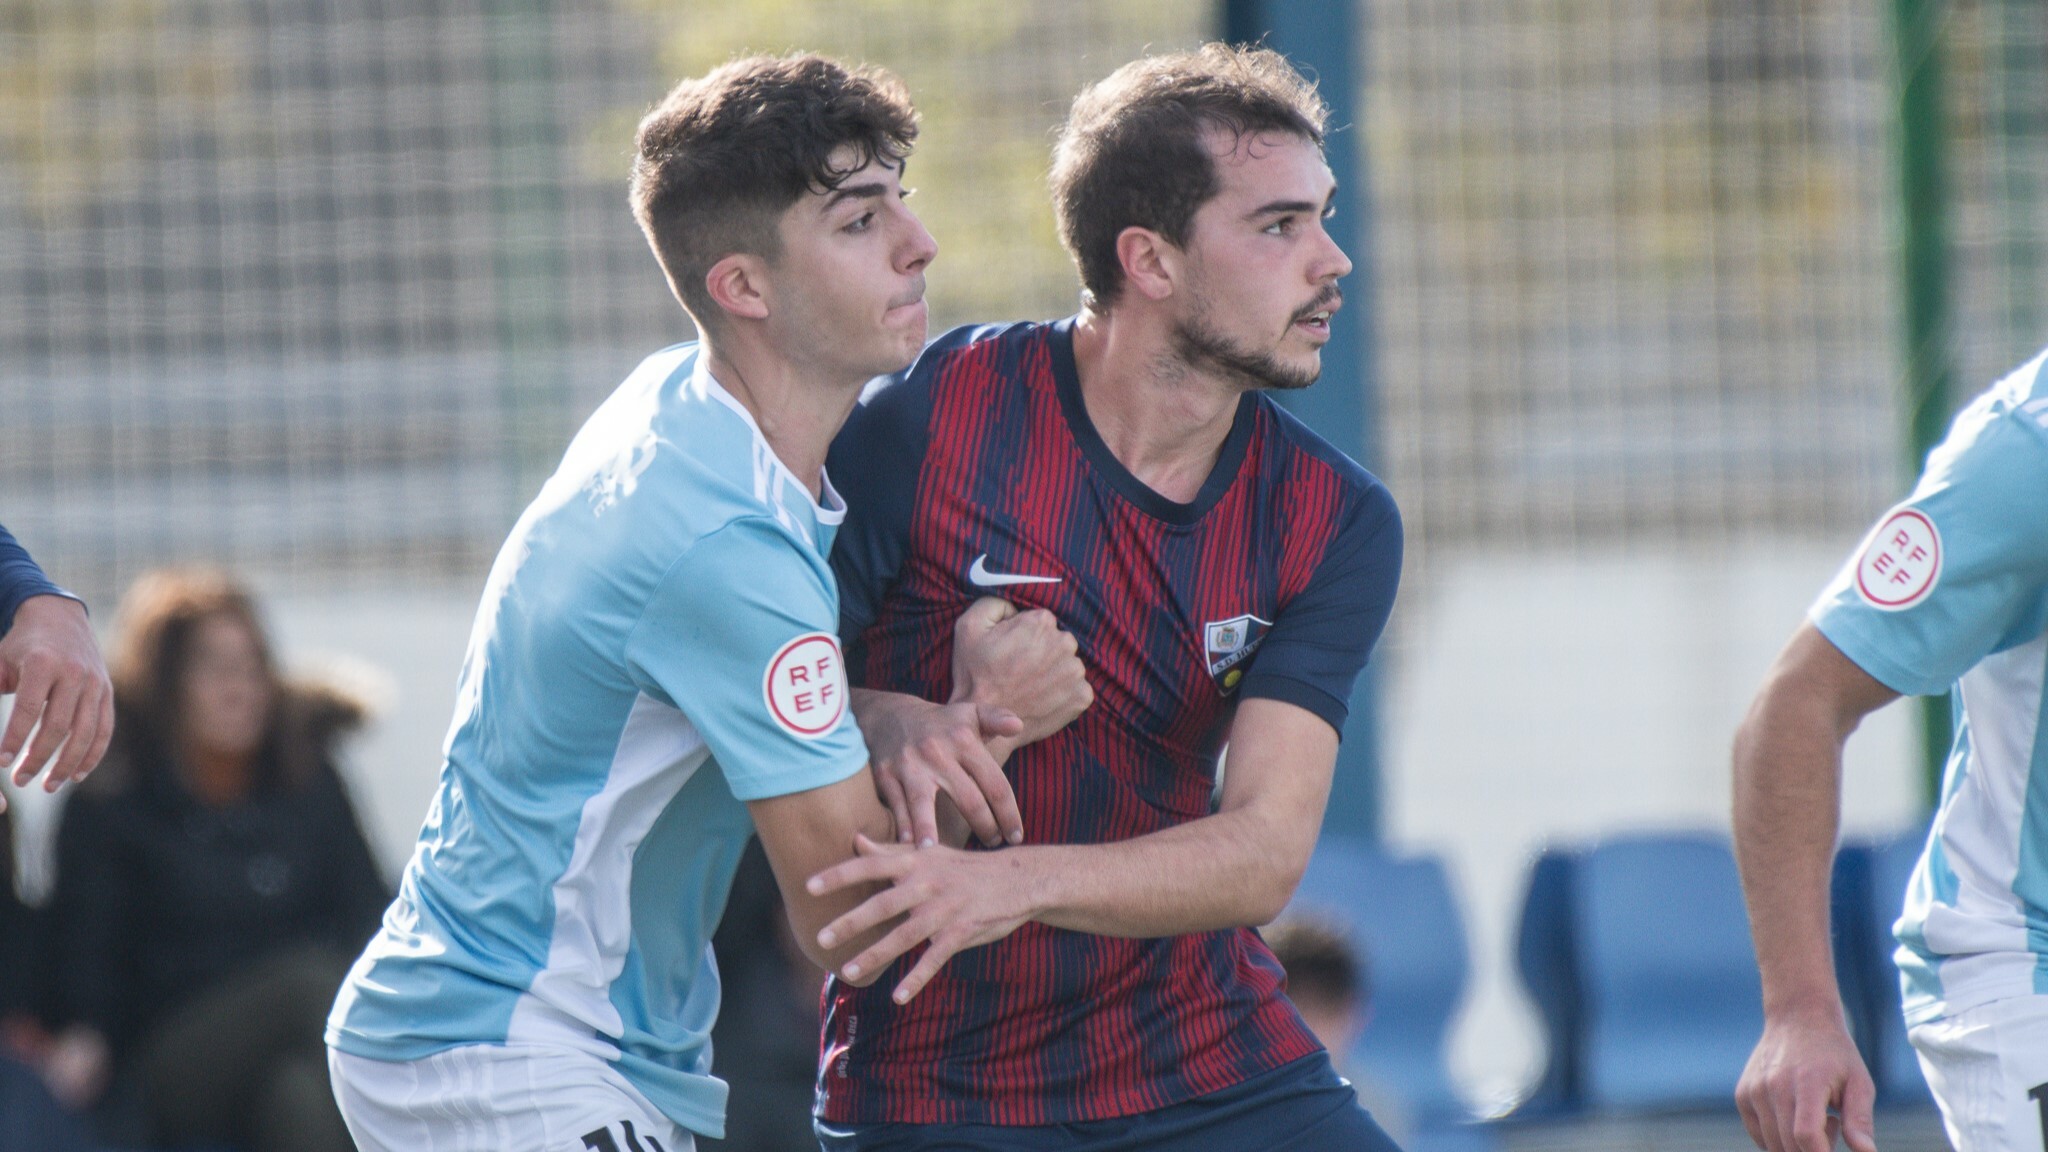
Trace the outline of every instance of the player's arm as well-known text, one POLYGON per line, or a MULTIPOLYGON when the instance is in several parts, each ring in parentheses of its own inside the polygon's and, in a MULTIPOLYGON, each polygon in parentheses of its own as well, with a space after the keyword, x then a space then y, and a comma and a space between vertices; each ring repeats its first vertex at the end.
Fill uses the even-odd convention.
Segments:
POLYGON ((2003 385, 1964 408, 1910 497, 1882 520, 1821 596, 1771 672, 1737 737, 1734 766, 1736 844, 1763 982, 1766 1029, 1738 1087, 1738 1105, 1754 1140, 1771 1151, 1826 1149, 1831 1142, 1831 1106, 1852 1149, 1871 1149, 1870 1079, 1844 1029, 1829 956, 1827 890, 1838 815, 1841 748, 1861 718, 1900 694, 1941 693, 1985 656, 2038 631, 2025 590, 2048 582, 2048 535, 2039 531, 2040 494, 2048 489, 2048 428, 2003 385))
POLYGON ((841 959, 838 949, 818 949, 816 931, 840 909, 807 893, 802 882, 813 870, 851 855, 857 834, 894 837, 890 816, 877 797, 860 731, 848 713, 843 656, 829 629, 835 617, 830 575, 821 562, 772 518, 742 517, 692 543, 663 573, 625 644, 626 669, 644 693, 675 705, 703 738, 731 795, 748 806, 783 892, 790 922, 813 960, 831 966, 841 959))
MULTIPOLYGON (((13 766, 13 784, 23 787, 48 764, 45 788, 52 791, 68 780, 82 778, 98 763, 113 733, 112 690, 82 602, 56 587, 6 529, 0 526, 0 693, 17 697, 6 728, 0 735, 0 767, 13 766)), ((7 804, 0 794, 0 812, 7 804)))
POLYGON ((1872 1152, 1872 1081, 1846 1028, 1829 943, 1829 888, 1837 832, 1843 746, 1864 717, 1898 696, 1849 659, 1809 622, 1795 633, 1770 670, 1736 736, 1733 765, 1734 838, 1763 986, 1766 1027, 1737 1088, 1737 1102, 1753 1140, 1770 1152, 1823 1152, 1832 1146, 1836 1125, 1852 1150, 1872 1152))
POLYGON ((859 857, 811 878, 811 891, 821 894, 859 883, 889 885, 825 930, 822 943, 867 932, 901 915, 904 920, 851 964, 858 973, 869 973, 923 940, 931 944, 894 995, 908 1000, 953 953, 1001 938, 1029 919, 1076 930, 1131 937, 1150 937, 1264 923, 1278 914, 1297 885, 1319 829, 1351 688, 1384 628, 1397 590, 1403 547, 1399 512, 1384 488, 1373 482, 1361 485, 1341 527, 1324 545, 1306 587, 1284 609, 1239 689, 1243 696, 1230 733, 1229 767, 1217 813, 1173 828, 1114 844, 1025 846, 992 853, 960 853, 942 847, 919 850, 861 840, 859 857))
MULTIPOLYGON (((880 937, 879 930, 826 947, 817 942, 820 930, 875 892, 874 886, 855 886, 825 894, 812 894, 804 882, 818 871, 848 858, 858 837, 887 843, 895 840, 892 814, 878 802, 873 776, 865 767, 850 777, 815 789, 751 801, 747 805, 777 881, 795 937, 813 963, 834 972, 880 937)), ((852 981, 862 985, 873 981, 877 968, 852 981)))
POLYGON ((851 979, 866 979, 922 941, 931 945, 894 992, 900 1003, 915 995, 952 954, 1002 938, 1029 920, 1096 934, 1138 938, 1174 935, 1270 922, 1290 899, 1313 849, 1332 777, 1339 736, 1325 719, 1295 705, 1271 698, 1244 701, 1232 729, 1230 765, 1216 814, 1131 840, 1103 844, 1028 846, 987 853, 859 841, 859 858, 832 866, 810 879, 810 891, 821 896, 859 889, 875 893, 826 927, 818 942, 826 947, 897 925, 837 970, 851 979))
POLYGON ((1071 723, 1094 700, 1073 636, 1061 630, 1052 614, 1041 610, 1021 612, 1001 598, 986 597, 969 606, 954 628, 954 688, 949 703, 939 704, 901 693, 857 689, 851 699, 867 741, 878 788, 895 817, 899 841, 963 845, 970 829, 986 845, 1023 842, 1022 815, 1001 766, 1014 748, 1039 740, 1071 723))

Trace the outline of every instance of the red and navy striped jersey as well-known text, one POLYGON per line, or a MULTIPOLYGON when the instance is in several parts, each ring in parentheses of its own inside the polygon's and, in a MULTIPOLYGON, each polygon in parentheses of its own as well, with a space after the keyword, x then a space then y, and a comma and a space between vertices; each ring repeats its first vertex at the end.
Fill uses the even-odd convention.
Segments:
MULTIPOLYGON (((1256 695, 1295 703, 1342 729, 1353 684, 1388 617, 1398 580, 1403 536, 1388 490, 1261 393, 1245 395, 1211 476, 1191 503, 1170 502, 1121 467, 1088 420, 1076 372, 1069 321, 955 330, 930 346, 911 369, 871 391, 835 443, 828 468, 850 509, 832 554, 842 589, 842 631, 854 684, 943 700, 950 694, 951 627, 970 602, 995 587, 1019 606, 1048 608, 1078 640, 1096 702, 1069 728, 1014 753, 1006 766, 1030 843, 1101 843, 1137 837, 1211 814, 1218 761, 1238 699, 1256 695)), ((827 985, 819 1114, 828 1122, 1055 1124, 1132 1115, 1211 1093, 1319 1050, 1282 992, 1282 969, 1251 928, 1156 939, 1117 939, 1028 924, 1000 942, 958 954, 908 1006, 889 997, 916 951, 864 990, 836 980, 827 985)))

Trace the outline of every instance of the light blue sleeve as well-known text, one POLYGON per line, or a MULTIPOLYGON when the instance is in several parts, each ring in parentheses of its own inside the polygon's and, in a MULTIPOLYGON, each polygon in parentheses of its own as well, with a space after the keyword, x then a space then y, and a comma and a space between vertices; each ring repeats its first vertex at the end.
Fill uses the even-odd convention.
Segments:
POLYGON ((1959 416, 1947 439, 1930 454, 1928 466, 1911 495, 1882 519, 1809 611, 1811 621, 1839 650, 1876 679, 1905 695, 1939 694, 1984 657, 2036 637, 2048 620, 2048 427, 2043 427, 2039 404, 2021 405, 1987 392, 1959 416))
POLYGON ((827 567, 765 516, 738 519, 699 540, 665 573, 626 644, 627 666, 643 690, 669 701, 685 714, 705 740, 737 799, 745 801, 804 791, 837 782, 859 771, 867 759, 865 744, 848 706, 846 675, 837 637, 838 605, 827 567))

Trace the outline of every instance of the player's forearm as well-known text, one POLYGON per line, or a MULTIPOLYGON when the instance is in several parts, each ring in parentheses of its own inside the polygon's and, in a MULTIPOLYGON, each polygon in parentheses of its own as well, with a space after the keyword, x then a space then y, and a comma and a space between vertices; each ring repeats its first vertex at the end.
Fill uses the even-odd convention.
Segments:
POLYGON ((1800 694, 1790 681, 1776 676, 1760 695, 1737 734, 1734 758, 1734 838, 1763 986, 1767 1015, 1840 1014, 1828 933, 1830 876, 1838 824, 1841 751, 1848 734, 1822 703, 1800 694))
POLYGON ((1033 919, 1055 927, 1117 937, 1148 938, 1266 924, 1278 916, 1295 890, 1312 847, 1254 809, 1220 813, 1145 836, 1108 844, 1026 847, 1010 851, 1031 854, 1033 919))
POLYGON ((808 792, 751 802, 748 806, 770 862, 792 931, 806 955, 823 969, 834 970, 879 938, 886 926, 826 949, 816 941, 819 930, 878 890, 879 886, 865 886, 819 896, 811 893, 804 882, 821 867, 852 855, 856 833, 887 843, 895 839, 895 824, 890 812, 875 799, 870 774, 865 770, 847 780, 808 792))

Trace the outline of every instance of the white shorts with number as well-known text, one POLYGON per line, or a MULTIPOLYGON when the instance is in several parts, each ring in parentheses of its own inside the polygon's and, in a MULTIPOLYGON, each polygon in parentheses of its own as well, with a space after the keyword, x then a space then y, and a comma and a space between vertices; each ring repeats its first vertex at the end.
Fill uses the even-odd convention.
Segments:
POLYGON ((2004 999, 1910 1028, 1909 1037, 1942 1112, 1947 1133, 1958 1152, 2048 1152, 2048 994, 2004 999))
POLYGON ((668 1119, 609 1064, 596 1056, 539 1045, 467 1045, 408 1062, 372 1060, 328 1049, 334 1093, 351 1134, 362 1152, 694 1152, 694 1137, 668 1119))

